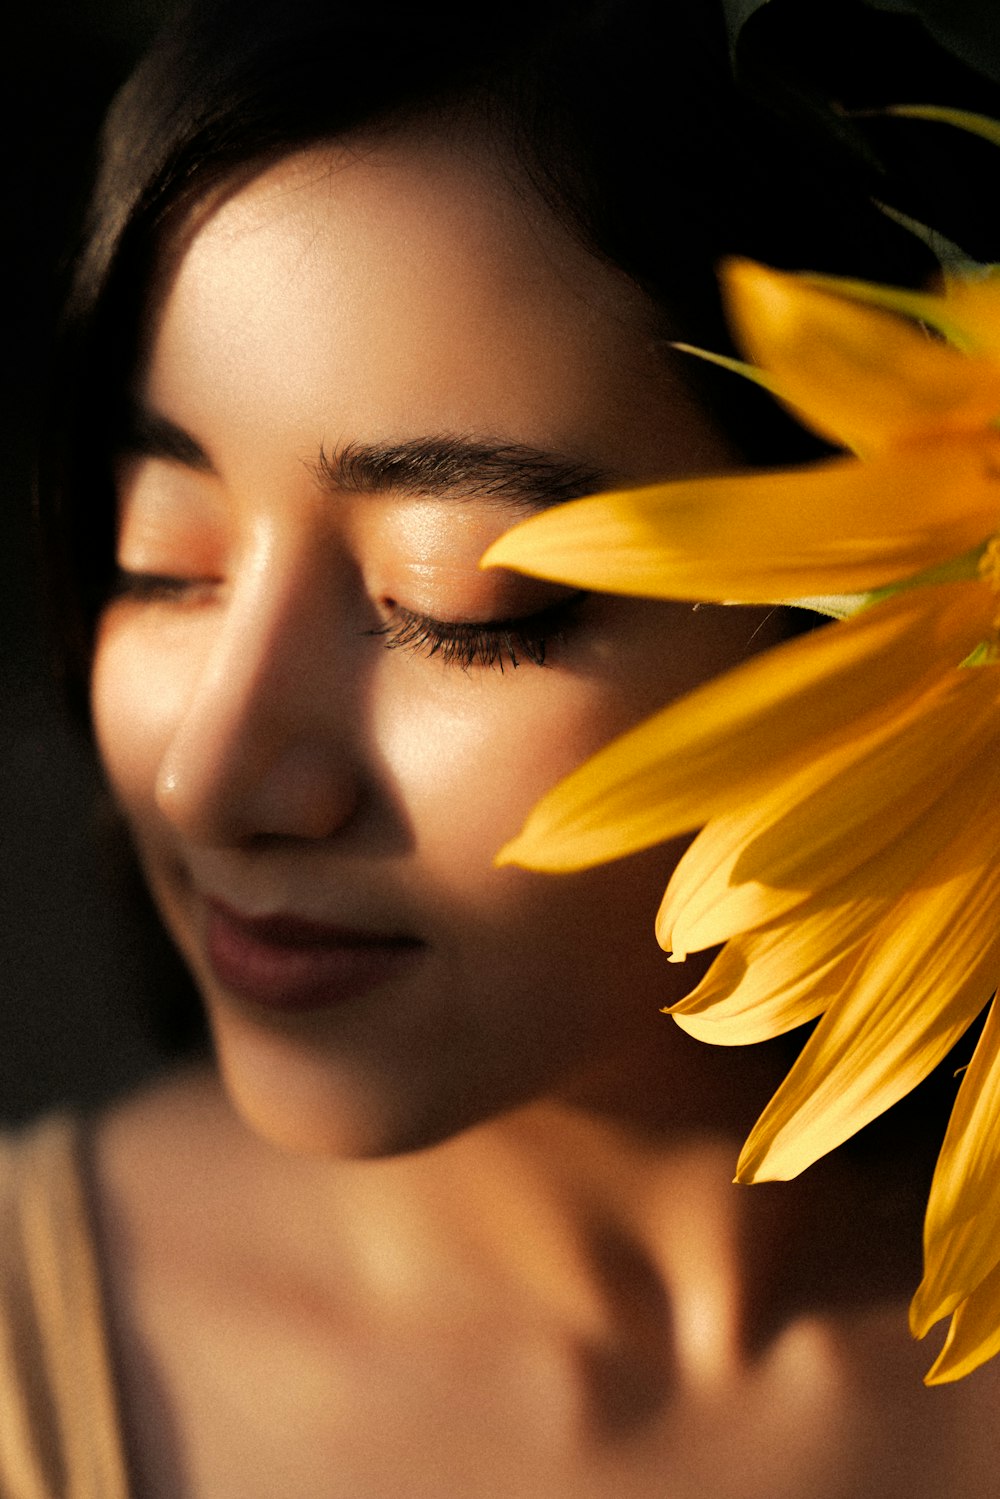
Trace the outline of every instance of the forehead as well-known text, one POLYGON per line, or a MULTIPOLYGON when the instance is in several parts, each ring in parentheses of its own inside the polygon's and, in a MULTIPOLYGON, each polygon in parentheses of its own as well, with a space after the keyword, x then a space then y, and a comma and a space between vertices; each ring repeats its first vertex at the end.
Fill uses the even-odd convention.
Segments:
MULTIPOLYGON (((576 454, 582 431, 589 431, 587 459, 615 468, 602 446, 648 448, 650 422, 664 426, 664 407, 690 407, 653 331, 656 312, 628 277, 589 254, 494 150, 468 137, 446 140, 428 130, 313 149, 284 158, 212 203, 171 256, 152 319, 152 355, 146 370, 146 396, 185 426, 191 414, 190 392, 198 386, 200 420, 211 420, 216 401, 237 391, 248 431, 267 409, 270 420, 309 427, 305 441, 402 437, 437 432, 483 433, 576 454)), ((635 478, 662 472, 663 457, 644 453, 635 478)))
MULTIPOLYGON (((450 140, 429 127, 321 145, 292 154, 217 193, 202 212, 195 231, 186 236, 184 260, 222 256, 269 257, 284 250, 314 263, 364 270, 371 279, 390 271, 400 286, 422 285, 439 272, 462 274, 457 291, 468 291, 471 265, 480 268, 479 291, 489 284, 500 299, 559 295, 604 316, 635 326, 655 322, 652 304, 625 275, 588 252, 527 181, 523 172, 481 136, 459 126, 450 140), (354 252, 365 250, 360 266, 354 252)), ((340 274, 339 289, 348 292, 352 279, 340 274)))

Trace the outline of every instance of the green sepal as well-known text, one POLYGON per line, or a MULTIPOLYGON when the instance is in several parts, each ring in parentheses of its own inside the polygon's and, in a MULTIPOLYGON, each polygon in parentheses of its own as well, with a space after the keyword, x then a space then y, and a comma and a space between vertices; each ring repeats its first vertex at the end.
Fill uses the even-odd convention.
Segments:
POLYGON ((678 351, 692 355, 751 381, 777 397, 783 398, 780 384, 763 370, 749 363, 727 356, 709 351, 681 342, 672 342, 669 346, 678 351))
POLYGON ((884 113, 889 115, 949 124, 966 132, 980 137, 1000 147, 1000 122, 990 116, 941 106, 923 105, 894 105, 885 108, 884 113))
MULTIPOLYGON (((865 593, 823 596, 783 601, 797 607, 813 610, 837 619, 847 619, 900 593, 918 587, 955 582, 976 581, 980 578, 979 564, 988 544, 984 542, 961 556, 931 567, 902 580, 865 593)), ((962 664, 986 664, 970 657, 962 664)))
POLYGON ((991 666, 1000 664, 1000 643, 994 640, 983 640, 974 649, 960 664, 961 668, 991 666))
POLYGON ((785 604, 819 613, 837 620, 845 620, 860 612, 874 601, 870 593, 818 596, 791 601, 785 600, 785 604))
POLYGON ((924 244, 937 261, 946 279, 953 278, 968 280, 990 274, 994 268, 987 264, 976 260, 959 246, 935 229, 881 201, 874 199, 874 205, 887 218, 911 234, 924 244))
POLYGON ((974 352, 976 339, 948 314, 942 296, 867 282, 851 278, 844 278, 813 273, 806 273, 800 278, 807 284, 835 296, 899 315, 931 327, 961 352, 974 352))
POLYGON ((721 6, 725 21, 731 58, 735 56, 736 49, 743 27, 753 14, 764 5, 768 3, 768 0, 721 0, 721 6))

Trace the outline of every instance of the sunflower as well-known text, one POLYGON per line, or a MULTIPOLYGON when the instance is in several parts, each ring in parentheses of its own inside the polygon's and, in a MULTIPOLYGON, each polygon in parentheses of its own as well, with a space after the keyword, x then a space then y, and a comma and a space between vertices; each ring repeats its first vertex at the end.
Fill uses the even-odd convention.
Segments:
MULTIPOLYGON (((551 872, 585 868, 701 827, 670 881, 656 920, 657 938, 673 958, 725 943, 700 985, 669 1012, 690 1034, 722 1044, 754 1043, 820 1017, 809 1041, 744 1145, 737 1181, 791 1178, 904 1096, 937 1065, 986 1006, 1000 978, 1000 372, 1000 269, 946 280, 938 293, 918 293, 823 277, 790 275, 738 260, 723 267, 723 288, 736 337, 753 364, 739 367, 773 392, 809 427, 847 452, 809 467, 679 481, 576 501, 520 524, 496 543, 482 560, 579 587, 658 598, 747 603, 813 603, 837 622, 767 651, 673 703, 599 752, 549 793, 497 860, 551 872)), ((916 1336, 950 1314, 949 1338, 927 1381, 957 1379, 1000 1350, 1000 1016, 990 1015, 962 1080, 934 1178, 925 1226, 925 1273, 910 1310, 916 1336)))

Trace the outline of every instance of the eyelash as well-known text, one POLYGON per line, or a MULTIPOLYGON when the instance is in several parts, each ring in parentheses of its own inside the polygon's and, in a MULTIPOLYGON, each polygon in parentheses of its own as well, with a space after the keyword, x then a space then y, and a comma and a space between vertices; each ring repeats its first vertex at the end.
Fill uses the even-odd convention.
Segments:
MULTIPOLYGON (((427 657, 439 656, 444 664, 460 666, 467 670, 476 667, 499 668, 502 674, 507 664, 515 669, 525 660, 544 667, 550 645, 563 639, 586 592, 580 591, 557 603, 521 617, 480 622, 442 621, 409 610, 392 601, 390 619, 365 634, 382 638, 386 649, 405 649, 427 657)), ((180 600, 200 585, 182 577, 130 571, 118 568, 112 590, 111 599, 125 598, 143 603, 180 600)))
POLYGON ((214 579, 190 579, 185 577, 132 571, 119 567, 115 573, 109 593, 109 603, 123 598, 140 603, 175 602, 194 600, 199 593, 214 586, 214 579))
POLYGON ((365 633, 382 637, 387 649, 407 649, 428 657, 439 656, 444 663, 458 665, 467 670, 474 667, 499 668, 502 673, 507 663, 515 670, 524 659, 544 667, 549 646, 564 637, 574 614, 585 595, 582 591, 553 605, 525 616, 484 622, 446 622, 415 613, 395 603, 391 605, 392 615, 384 624, 365 633))

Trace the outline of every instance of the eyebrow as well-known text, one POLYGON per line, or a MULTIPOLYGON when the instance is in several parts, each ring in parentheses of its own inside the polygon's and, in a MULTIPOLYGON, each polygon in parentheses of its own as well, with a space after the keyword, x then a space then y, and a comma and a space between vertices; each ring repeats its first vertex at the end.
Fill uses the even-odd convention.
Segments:
POLYGON ((493 500, 504 507, 532 509, 561 503, 608 487, 611 479, 596 467, 526 445, 444 434, 393 443, 348 442, 329 455, 323 448, 312 470, 323 487, 334 493, 372 494, 392 491, 413 496, 450 497, 468 501, 493 500))
MULTIPOLYGON (((305 465, 322 489, 332 495, 398 493, 416 497, 436 497, 472 501, 490 500, 505 508, 530 510, 553 505, 609 488, 613 477, 595 466, 527 445, 467 436, 436 435, 395 442, 345 442, 329 453, 322 444, 317 459, 305 465)), ((118 450, 129 455, 165 459, 205 473, 216 472, 208 454, 190 434, 162 414, 137 402, 126 408, 119 430, 118 450)))
POLYGON ((139 457, 158 458, 173 461, 202 472, 215 473, 214 467, 204 449, 182 428, 154 410, 137 402, 127 404, 118 426, 115 445, 119 453, 139 457))

